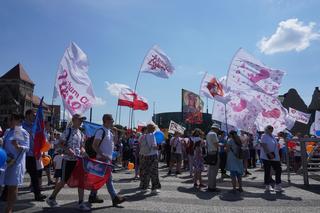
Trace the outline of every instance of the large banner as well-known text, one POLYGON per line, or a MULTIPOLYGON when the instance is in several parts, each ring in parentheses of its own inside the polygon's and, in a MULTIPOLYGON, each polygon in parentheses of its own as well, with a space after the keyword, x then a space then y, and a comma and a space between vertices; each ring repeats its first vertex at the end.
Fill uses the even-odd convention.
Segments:
POLYGON ((91 108, 94 102, 95 98, 93 91, 92 84, 87 72, 88 72, 88 62, 86 54, 74 43, 72 42, 66 50, 62 59, 61 60, 57 74, 56 79, 55 87, 56 91, 54 96, 59 95, 61 97, 64 107, 73 115, 77 113, 83 113, 90 108, 91 108))
POLYGON ((169 131, 167 132, 174 134, 176 132, 180 132, 178 133, 184 134, 184 132, 186 128, 185 128, 177 123, 171 120, 170 123, 169 127, 169 131))
POLYGON ((290 107, 289 108, 289 115, 295 119, 297 121, 301 123, 308 124, 311 114, 305 113, 302 112, 297 110, 290 107))
POLYGON ((188 124, 200 124, 203 122, 202 115, 203 108, 204 104, 199 95, 196 94, 190 91, 189 91, 182 89, 182 105, 183 121, 188 124))

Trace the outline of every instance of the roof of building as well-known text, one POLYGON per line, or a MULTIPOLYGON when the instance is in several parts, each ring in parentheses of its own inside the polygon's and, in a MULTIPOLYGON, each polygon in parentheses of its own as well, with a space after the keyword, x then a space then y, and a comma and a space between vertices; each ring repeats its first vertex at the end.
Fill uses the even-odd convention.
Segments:
POLYGON ((34 85, 34 83, 30 78, 27 73, 24 69, 22 65, 19 63, 11 69, 6 73, 0 77, 0 79, 18 79, 29 83, 33 85, 34 85))

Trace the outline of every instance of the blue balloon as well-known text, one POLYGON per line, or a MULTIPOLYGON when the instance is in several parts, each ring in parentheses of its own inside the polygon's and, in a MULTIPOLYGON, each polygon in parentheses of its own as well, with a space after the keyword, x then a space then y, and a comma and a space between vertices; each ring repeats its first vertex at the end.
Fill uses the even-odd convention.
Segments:
POLYGON ((161 144, 164 140, 165 139, 164 134, 164 133, 160 131, 156 131, 154 134, 157 144, 161 144))
POLYGON ((7 159, 7 155, 5 151, 1 148, 0 149, 0 167, 2 167, 5 163, 7 159))
POLYGON ((316 136, 320 136, 320 130, 318 130, 315 132, 316 136))
POLYGON ((118 152, 114 151, 113 151, 112 155, 112 159, 115 160, 118 156, 118 152))

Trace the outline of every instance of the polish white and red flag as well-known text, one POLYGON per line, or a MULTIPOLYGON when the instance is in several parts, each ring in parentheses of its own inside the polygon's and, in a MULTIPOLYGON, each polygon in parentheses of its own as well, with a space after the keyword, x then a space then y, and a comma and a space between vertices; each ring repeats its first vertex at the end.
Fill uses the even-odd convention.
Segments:
POLYGON ((126 106, 135 110, 141 110, 143 111, 148 110, 148 104, 147 100, 143 97, 142 97, 135 93, 132 89, 128 88, 123 88, 119 94, 118 103, 119 106, 126 106))
POLYGON ((158 77, 164 78, 168 78, 173 74, 174 70, 174 68, 169 57, 156 45, 149 50, 149 51, 145 57, 143 63, 139 72, 150 73, 158 77))

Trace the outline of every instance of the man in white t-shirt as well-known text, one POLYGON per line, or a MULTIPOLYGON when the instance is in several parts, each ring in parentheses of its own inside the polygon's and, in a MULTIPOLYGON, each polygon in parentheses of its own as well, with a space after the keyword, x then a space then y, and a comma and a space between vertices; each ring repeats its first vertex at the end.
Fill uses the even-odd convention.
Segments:
POLYGON ((281 185, 281 166, 279 152, 278 142, 274 136, 272 135, 273 131, 273 127, 269 124, 265 129, 265 133, 262 135, 261 140, 261 149, 260 158, 262 159, 264 166, 264 182, 266 186, 266 190, 267 192, 275 190, 280 192, 283 191, 281 185), (274 169, 276 178, 276 182, 275 189, 271 186, 271 167, 274 169))
POLYGON ((216 154, 217 156, 217 161, 215 165, 209 165, 208 168, 208 191, 217 192, 221 191, 220 190, 216 188, 216 178, 218 173, 220 160, 219 159, 218 150, 219 140, 217 135, 220 131, 220 126, 217 124, 213 124, 210 131, 209 132, 206 137, 207 149, 208 154, 216 154))
POLYGON ((176 175, 181 174, 180 168, 181 170, 182 154, 182 141, 180 137, 180 133, 179 132, 175 132, 174 134, 174 138, 173 136, 170 141, 171 151, 171 160, 169 169, 168 174, 169 175, 171 174, 172 168, 174 165, 175 162, 176 164, 176 175))
MULTIPOLYGON (((112 161, 112 155, 114 148, 114 135, 112 131, 113 125, 114 120, 111 114, 104 114, 102 119, 103 123, 103 127, 96 132, 95 137, 93 143, 93 147, 97 154, 97 160, 103 161, 109 163, 113 162, 112 161), (103 131, 104 133, 104 138, 103 135, 103 131)), ((109 193, 112 199, 113 206, 117 206, 119 204, 125 201, 125 199, 117 194, 113 185, 112 173, 106 185, 109 193)), ((91 192, 90 196, 92 201, 95 196, 96 196, 96 192, 91 192)), ((90 199, 89 197, 89 201, 90 203, 90 199)))

